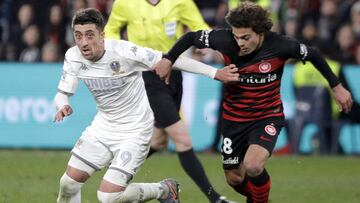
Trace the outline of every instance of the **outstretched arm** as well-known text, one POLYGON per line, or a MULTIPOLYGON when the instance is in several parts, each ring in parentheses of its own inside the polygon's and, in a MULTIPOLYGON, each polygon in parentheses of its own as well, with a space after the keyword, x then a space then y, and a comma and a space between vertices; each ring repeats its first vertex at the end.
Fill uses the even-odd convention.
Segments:
POLYGON ((189 47, 194 46, 199 49, 206 48, 216 49, 216 45, 217 40, 215 40, 219 37, 212 37, 211 33, 215 32, 214 31, 208 30, 198 30, 200 31, 193 32, 189 32, 183 35, 172 47, 167 54, 163 55, 163 59, 155 66, 155 71, 158 76, 163 79, 170 76, 168 76, 168 75, 170 71, 171 65, 175 63, 175 62, 181 54, 189 48, 189 47))
POLYGON ((239 76, 238 69, 233 65, 227 66, 221 69, 217 69, 213 67, 203 63, 190 58, 184 57, 179 57, 173 65, 174 69, 176 69, 192 73, 199 74, 224 82, 232 82, 237 81, 239 80, 239 76))
POLYGON ((353 104, 353 100, 350 92, 346 89, 343 86, 335 75, 331 70, 331 69, 326 61, 323 56, 320 55, 319 52, 314 49, 310 48, 308 48, 308 60, 312 62, 313 64, 319 71, 327 80, 329 84, 332 89, 333 94, 340 111, 344 111, 345 113, 349 113, 353 104))

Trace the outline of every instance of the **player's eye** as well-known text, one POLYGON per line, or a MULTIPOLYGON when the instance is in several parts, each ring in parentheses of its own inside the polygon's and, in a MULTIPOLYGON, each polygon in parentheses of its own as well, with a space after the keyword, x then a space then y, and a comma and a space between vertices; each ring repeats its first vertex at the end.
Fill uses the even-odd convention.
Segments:
POLYGON ((94 37, 94 33, 89 33, 87 35, 86 33, 86 37, 89 39, 92 39, 94 37))
POLYGON ((80 34, 75 34, 75 37, 77 40, 81 39, 82 35, 80 34))

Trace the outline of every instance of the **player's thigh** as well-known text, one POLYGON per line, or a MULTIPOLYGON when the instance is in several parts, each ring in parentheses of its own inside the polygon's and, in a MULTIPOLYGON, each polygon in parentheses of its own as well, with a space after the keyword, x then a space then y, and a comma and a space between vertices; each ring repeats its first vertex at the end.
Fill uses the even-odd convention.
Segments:
POLYGON ((247 123, 244 124, 224 119, 221 122, 222 140, 221 147, 221 151, 223 159, 223 170, 230 170, 238 168, 243 161, 246 151, 249 147, 248 138, 246 134, 248 127, 249 129, 249 124, 247 123))
POLYGON ((188 130, 185 124, 182 120, 180 120, 175 123, 165 128, 166 133, 170 136, 174 143, 176 148, 176 151, 184 151, 189 150, 192 146, 191 140, 189 135, 188 130))
POLYGON ((168 141, 168 137, 165 131, 162 129, 155 127, 154 126, 153 134, 151 140, 151 147, 155 148, 160 150, 166 148, 167 146, 168 141))
MULTIPOLYGON (((107 171, 104 176, 104 180, 105 180, 111 183, 119 186, 126 187, 143 164, 145 161, 150 147, 150 143, 137 138, 134 134, 134 138, 129 138, 124 140, 116 146, 111 146, 111 149, 113 152, 114 157, 107 171)), ((150 133, 153 131, 149 131, 150 133)))
MULTIPOLYGON (((277 139, 283 126, 285 125, 285 122, 283 117, 269 117, 271 118, 267 118, 257 121, 256 122, 252 128, 249 134, 249 144, 252 145, 257 145, 267 150, 269 156, 271 155, 274 148, 276 144, 277 139)), ((254 154, 258 154, 262 153, 262 150, 255 146, 250 149, 254 154)))
POLYGON ((85 171, 89 171, 89 167, 95 170, 99 170, 108 164, 112 158, 112 153, 107 146, 106 146, 96 138, 96 136, 86 130, 78 140, 71 152, 74 158, 70 158, 68 165, 75 168, 85 171))

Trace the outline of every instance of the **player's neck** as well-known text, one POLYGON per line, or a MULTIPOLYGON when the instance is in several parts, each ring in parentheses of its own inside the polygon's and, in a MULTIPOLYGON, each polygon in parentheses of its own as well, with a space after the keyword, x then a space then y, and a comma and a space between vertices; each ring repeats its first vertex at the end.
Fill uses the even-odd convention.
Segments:
POLYGON ((257 50, 262 46, 264 39, 264 34, 259 34, 259 42, 255 50, 257 50))
POLYGON ((100 60, 104 55, 106 51, 104 48, 103 51, 102 49, 100 53, 96 58, 95 56, 93 60, 90 61, 95 62, 96 62, 100 60))

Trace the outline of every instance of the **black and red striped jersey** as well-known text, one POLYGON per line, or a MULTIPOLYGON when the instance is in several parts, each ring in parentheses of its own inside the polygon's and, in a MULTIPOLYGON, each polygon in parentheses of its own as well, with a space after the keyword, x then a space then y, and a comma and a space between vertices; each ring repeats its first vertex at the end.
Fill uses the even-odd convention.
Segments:
POLYGON ((273 32, 268 32, 264 34, 264 39, 262 45, 256 50, 250 54, 243 56, 239 56, 239 47, 233 36, 231 29, 210 30, 204 30, 195 32, 184 35, 173 47, 168 53, 170 60, 175 60, 182 51, 187 47, 193 45, 198 48, 210 48, 218 51, 222 53, 226 64, 235 64, 238 69, 240 75, 239 82, 235 82, 230 84, 225 84, 225 95, 223 103, 223 115, 224 119, 240 122, 246 122, 276 116, 284 117, 282 103, 280 93, 280 85, 285 62, 290 58, 298 59, 304 61, 310 60, 314 64, 329 82, 332 87, 339 83, 337 79, 321 56, 313 49, 305 45, 300 43, 296 40, 273 32), (315 58, 321 58, 320 60, 315 58))

